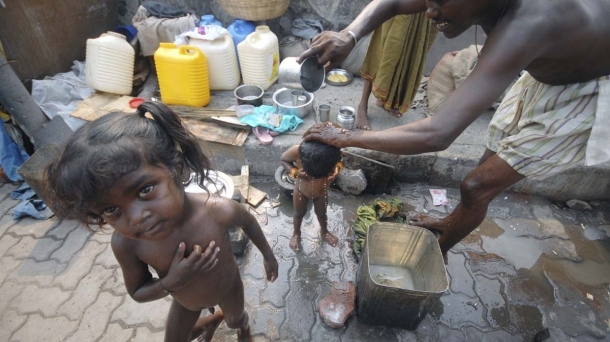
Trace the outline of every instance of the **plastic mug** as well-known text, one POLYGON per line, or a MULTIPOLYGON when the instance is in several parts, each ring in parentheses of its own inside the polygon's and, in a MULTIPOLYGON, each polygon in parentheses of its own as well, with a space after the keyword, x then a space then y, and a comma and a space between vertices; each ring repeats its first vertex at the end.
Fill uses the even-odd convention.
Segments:
POLYGON ((329 121, 330 117, 331 106, 327 104, 320 104, 317 108, 319 118, 320 122, 325 122, 329 121))

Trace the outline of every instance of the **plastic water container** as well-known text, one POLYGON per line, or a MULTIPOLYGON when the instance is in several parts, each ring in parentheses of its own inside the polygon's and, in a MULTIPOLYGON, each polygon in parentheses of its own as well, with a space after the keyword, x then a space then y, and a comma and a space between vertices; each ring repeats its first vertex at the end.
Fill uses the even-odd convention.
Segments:
POLYGON ((199 27, 207 25, 214 25, 218 26, 223 27, 222 23, 220 21, 216 20, 215 16, 211 14, 207 14, 209 15, 205 15, 201 16, 201 19, 198 25, 199 27))
POLYGON ((213 40, 207 40, 192 38, 190 40, 189 45, 197 47, 205 56, 207 60, 209 75, 209 85, 211 90, 233 90, 240 84, 240 75, 234 46, 232 38, 229 34, 223 34, 220 38, 213 40))
POLYGON ((244 84, 259 86, 266 90, 278 79, 279 59, 279 53, 278 40, 275 34, 265 25, 261 25, 256 27, 255 31, 247 36, 245 40, 238 44, 238 55, 244 84))
POLYGON ((117 94, 128 95, 132 92, 135 53, 133 48, 126 40, 124 35, 114 32, 108 32, 103 34, 98 38, 87 40, 86 49, 86 82, 89 87, 100 91, 117 94))
POLYGON ((210 101, 210 93, 207 61, 205 56, 198 48, 186 45, 178 47, 172 43, 161 43, 159 48, 155 52, 154 57, 160 88, 162 101, 167 104, 192 106, 197 107, 206 106, 210 101))
POLYGON ((255 31, 256 25, 248 21, 240 19, 236 19, 233 23, 228 26, 227 29, 231 35, 236 48, 238 44, 242 42, 249 34, 255 31))

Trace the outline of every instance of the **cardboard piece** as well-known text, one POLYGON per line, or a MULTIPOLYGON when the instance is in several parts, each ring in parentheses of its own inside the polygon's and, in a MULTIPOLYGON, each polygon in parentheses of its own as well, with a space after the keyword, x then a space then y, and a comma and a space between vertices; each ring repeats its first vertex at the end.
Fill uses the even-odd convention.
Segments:
POLYGON ((247 202, 251 205, 251 206, 256 207, 267 197, 266 193, 252 186, 249 186, 249 194, 247 202))

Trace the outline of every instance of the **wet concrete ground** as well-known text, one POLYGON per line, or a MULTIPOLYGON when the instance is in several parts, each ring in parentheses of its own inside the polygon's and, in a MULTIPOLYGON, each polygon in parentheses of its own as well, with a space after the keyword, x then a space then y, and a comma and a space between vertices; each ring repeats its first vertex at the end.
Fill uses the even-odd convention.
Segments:
MULTIPOLYGON (((588 341, 607 340, 610 329, 610 236, 610 203, 600 202, 591 212, 580 212, 561 208, 547 199, 519 194, 503 194, 490 204, 487 220, 466 239, 450 251, 447 271, 450 278, 450 288, 416 331, 367 326, 352 317, 343 329, 332 329, 324 324, 318 314, 318 301, 327 294, 333 281, 356 281, 357 261, 351 249, 352 234, 349 229, 355 218, 355 212, 358 205, 367 204, 379 196, 350 196, 332 189, 329 195, 329 228, 341 241, 335 248, 323 243, 319 235, 319 226, 311 208, 303 223, 303 251, 297 254, 287 246, 292 232, 292 202, 279 194, 275 184, 260 179, 254 186, 267 192, 272 199, 278 196, 283 206, 268 210, 268 223, 262 226, 280 262, 280 277, 275 284, 264 284, 260 253, 250 249, 250 255, 242 261, 247 301, 256 333, 271 339, 297 341, 532 341, 536 333, 548 327, 551 334, 550 341, 588 341)), ((434 208, 426 185, 401 184, 394 194, 404 200, 407 209, 441 217, 454 208, 459 199, 459 191, 448 189, 449 205, 434 208)), ((232 332, 222 331, 230 337, 232 332)))
MULTIPOLYGON (((303 223, 303 250, 297 254, 287 246, 292 233, 292 202, 281 195, 272 178, 253 178, 253 186, 267 192, 271 199, 279 198, 281 206, 258 211, 257 217, 280 263, 280 275, 275 283, 266 283, 260 252, 250 244, 245 256, 238 258, 245 286, 246 305, 255 341, 532 341, 537 332, 549 327, 552 341, 610 341, 610 223, 610 202, 599 202, 593 211, 581 212, 561 208, 547 199, 519 194, 503 194, 493 201, 483 224, 450 252, 447 269, 451 286, 416 331, 370 326, 358 322, 357 317, 350 318, 344 328, 332 329, 323 322, 318 313, 318 301, 328 293, 334 281, 355 281, 358 264, 350 246, 353 236, 350 230, 358 205, 367 204, 379 196, 352 196, 333 189, 329 194, 329 229, 341 240, 335 248, 321 241, 319 226, 311 208, 303 223)), ((17 203, 6 196, 14 187, 5 183, 0 190, 0 341, 163 341, 165 318, 170 302, 169 298, 146 304, 135 303, 125 292, 121 271, 109 248, 109 235, 92 234, 72 221, 37 221, 25 219, 16 223, 12 221, 11 208, 17 203)), ((458 190, 448 189, 449 205, 434 208, 426 185, 400 184, 393 195, 400 197, 408 209, 441 217, 455 207, 459 198, 458 190)), ((237 334, 222 323, 213 341, 234 341, 237 334)))

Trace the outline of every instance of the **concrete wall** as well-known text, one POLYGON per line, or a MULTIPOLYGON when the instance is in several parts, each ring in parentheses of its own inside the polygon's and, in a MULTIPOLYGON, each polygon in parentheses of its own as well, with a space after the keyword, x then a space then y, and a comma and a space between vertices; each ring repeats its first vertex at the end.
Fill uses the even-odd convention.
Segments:
POLYGON ((9 63, 21 80, 36 78, 41 78, 70 70, 74 60, 84 60, 86 42, 87 38, 97 37, 102 33, 114 28, 117 20, 117 0, 4 0, 6 7, 0 7, 0 34, 9 63))

